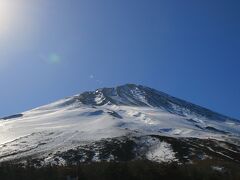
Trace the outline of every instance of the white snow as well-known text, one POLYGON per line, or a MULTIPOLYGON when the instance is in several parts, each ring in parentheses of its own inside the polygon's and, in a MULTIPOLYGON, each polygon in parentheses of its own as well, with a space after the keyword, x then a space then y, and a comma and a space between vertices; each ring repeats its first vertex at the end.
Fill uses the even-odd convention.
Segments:
POLYGON ((147 145, 148 143, 149 148, 148 152, 146 154, 146 158, 149 160, 161 163, 162 162, 170 162, 177 161, 175 154, 172 149, 170 144, 167 143, 163 141, 164 142, 158 141, 160 140, 153 138, 155 139, 148 139, 147 145))
POLYGON ((102 93, 101 92, 96 96, 95 100, 96 104, 101 104, 105 99, 102 93))
POLYGON ((212 166, 212 169, 216 171, 221 172, 224 170, 224 167, 214 166, 212 166))
MULTIPOLYGON (((43 154, 54 153, 58 151, 65 151, 87 142, 96 141, 105 138, 120 137, 136 130, 143 135, 151 134, 180 137, 214 138, 223 140, 227 135, 198 128, 196 124, 202 127, 210 126, 222 130, 230 132, 232 137, 236 135, 240 135, 240 125, 229 121, 225 123, 209 120, 186 112, 186 116, 182 116, 170 113, 159 108, 149 107, 119 106, 121 105, 108 105, 92 107, 93 106, 87 106, 75 101, 74 97, 70 97, 45 106, 40 107, 23 113, 23 117, 6 120, 0 120, 0 161, 21 156, 25 156, 42 153, 43 154), (109 111, 117 113, 122 118, 118 118, 110 114, 109 111), (187 120, 193 119, 196 123, 187 120)), ((147 154, 148 159, 161 162, 172 161, 175 157, 170 145, 165 142, 156 142, 147 154)), ((144 94, 136 89, 134 93, 144 101, 144 94)), ((94 100, 98 103, 102 102, 104 96, 100 95, 94 100)), ((46 163, 51 161, 51 157, 46 156, 50 159, 45 159, 46 163)), ((97 153, 94 160, 98 160, 97 153)), ((64 163, 61 159, 58 163, 64 163)), ((179 107, 175 106, 176 110, 179 107)))

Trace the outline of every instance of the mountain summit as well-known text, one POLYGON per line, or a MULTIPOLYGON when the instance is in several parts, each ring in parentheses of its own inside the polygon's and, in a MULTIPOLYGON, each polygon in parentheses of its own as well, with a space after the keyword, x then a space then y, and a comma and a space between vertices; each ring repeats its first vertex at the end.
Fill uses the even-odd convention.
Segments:
POLYGON ((118 86, 114 88, 102 88, 92 92, 85 92, 74 98, 84 104, 89 105, 101 106, 104 105, 118 105, 135 106, 144 107, 144 106, 160 108, 160 109, 176 114, 182 115, 184 116, 189 113, 205 117, 213 120, 222 121, 229 120, 238 121, 235 119, 233 119, 199 106, 193 104, 177 98, 171 96, 167 94, 145 86, 132 84, 125 84, 127 85, 118 86))
POLYGON ((180 163, 207 158, 219 158, 226 160, 240 162, 239 140, 240 138, 240 123, 239 121, 185 101, 171 96, 167 94, 141 85, 128 84, 112 88, 103 88, 62 99, 56 102, 19 114, 6 117, 0 120, 0 130, 1 134, 0 141, 0 162, 12 162, 24 164, 29 163, 35 166, 56 165, 75 164, 80 162, 103 161, 125 161, 137 159, 145 159, 158 162, 176 162, 180 163))

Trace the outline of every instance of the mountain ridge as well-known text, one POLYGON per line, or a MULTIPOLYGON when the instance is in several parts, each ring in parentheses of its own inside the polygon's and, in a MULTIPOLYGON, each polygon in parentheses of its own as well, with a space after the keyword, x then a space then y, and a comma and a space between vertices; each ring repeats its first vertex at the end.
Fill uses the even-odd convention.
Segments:
MULTIPOLYGON (((179 106, 184 105, 184 108, 194 108, 199 114, 204 115, 209 114, 208 118, 213 118, 216 120, 222 120, 227 119, 240 122, 240 120, 230 117, 201 106, 181 99, 170 95, 168 94, 146 86, 133 84, 134 83, 130 83, 126 84, 110 88, 108 87, 101 88, 97 89, 94 91, 87 91, 74 96, 84 104, 93 105, 103 105, 107 103, 112 103, 118 105, 127 105, 146 106, 159 107, 159 108, 163 107, 165 102, 169 101, 174 104, 181 105, 179 106), (122 102, 112 98, 113 94, 118 95, 122 98, 124 95, 126 96, 130 94, 130 93, 126 94, 122 94, 121 91, 126 90, 131 91, 135 89, 140 90, 140 92, 146 93, 149 97, 149 93, 154 95, 155 97, 158 96, 156 100, 154 99, 150 99, 151 104, 147 102, 149 99, 145 99, 145 102, 141 101, 135 102, 129 102, 131 101, 126 102, 122 102), (106 98, 104 101, 100 102, 95 102, 92 100, 97 98, 95 97, 101 93, 106 98), (94 99, 87 98, 85 97, 90 96, 94 99), (163 104, 159 104, 162 100, 163 104), (160 97, 162 96, 163 98, 160 97), (155 102, 158 101, 157 103, 155 102)), ((170 104, 167 104, 168 107, 166 109, 170 107, 170 104)), ((147 97, 142 97, 145 98, 147 97)))
POLYGON ((62 99, 58 101, 18 114, 7 117, 0 121, 0 162, 11 162, 41 166, 52 165, 60 165, 73 164, 81 162, 116 161, 127 161, 141 159, 145 159, 162 163, 176 162, 181 163, 189 162, 198 159, 219 158, 225 160, 236 162, 240 162, 240 122, 209 110, 145 86, 130 84, 114 87, 112 88, 100 88, 94 91, 84 92, 80 94, 62 99))
MULTIPOLYGON (((145 102, 140 101, 136 102, 120 102, 117 100, 112 98, 111 92, 116 94, 119 95, 119 91, 126 90, 130 90, 139 89, 144 92, 147 91, 146 95, 150 95, 147 93, 153 93, 156 97, 156 95, 159 96, 157 100, 164 103, 165 101, 169 101, 174 104, 175 104, 182 106, 183 104, 185 109, 194 108, 197 112, 204 116, 206 116, 206 114, 210 114, 206 117, 216 120, 224 120, 228 119, 234 121, 240 122, 240 120, 223 114, 212 110, 208 108, 190 102, 179 98, 168 94, 164 92, 148 87, 149 86, 140 85, 132 83, 129 83, 114 87, 105 87, 90 91, 85 91, 76 95, 72 96, 69 96, 63 99, 60 99, 60 101, 65 99, 70 99, 70 100, 63 103, 63 105, 66 105, 79 101, 87 105, 94 105, 99 106, 104 105, 108 103, 117 104, 115 105, 149 106, 163 108, 165 104, 154 103, 154 99, 153 98, 152 103, 148 104, 147 99, 145 99, 145 102), (93 101, 97 98, 97 97, 101 92, 105 99, 100 102, 93 101), (161 95, 164 98, 159 98, 161 95)), ((23 115, 20 113, 0 118, 1 119, 5 120, 7 119, 11 119, 23 115)), ((165 106, 165 110, 169 110, 171 113, 173 110, 169 103, 167 109, 165 106)), ((122 97, 122 95, 120 92, 120 97, 122 97)), ((58 101, 59 101, 59 100, 52 102, 54 103, 58 101)), ((42 105, 44 106, 39 106, 42 107, 47 105, 42 105)), ((179 113, 181 114, 179 115, 185 115, 183 114, 179 113)))

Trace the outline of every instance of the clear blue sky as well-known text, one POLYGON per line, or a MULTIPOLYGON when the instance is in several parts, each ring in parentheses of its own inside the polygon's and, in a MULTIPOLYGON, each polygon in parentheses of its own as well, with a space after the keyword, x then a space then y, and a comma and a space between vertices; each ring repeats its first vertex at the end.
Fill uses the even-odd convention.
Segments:
POLYGON ((1 0, 0 5, 0 63, 0 117, 24 111, 53 101, 64 97, 100 87, 109 87, 127 83, 135 83, 149 86, 178 97, 227 115, 240 119, 240 0, 234 0, 90 0, 1 0))

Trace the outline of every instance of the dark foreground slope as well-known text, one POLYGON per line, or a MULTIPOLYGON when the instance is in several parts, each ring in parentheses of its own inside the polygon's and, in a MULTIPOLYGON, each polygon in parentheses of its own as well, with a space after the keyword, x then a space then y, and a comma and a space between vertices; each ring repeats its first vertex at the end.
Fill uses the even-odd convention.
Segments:
POLYGON ((59 166, 38 168, 30 167, 25 168, 21 167, 5 165, 0 168, 0 180, 15 180, 19 179, 30 180, 61 180, 70 179, 93 180, 158 180, 160 179, 175 180, 240 180, 240 168, 239 164, 221 161, 203 160, 205 161, 199 161, 192 164, 179 165, 175 164, 160 164, 149 161, 139 161, 117 162, 106 162, 84 163, 74 166, 59 166))
MULTIPOLYGON (((144 156, 140 154, 139 147, 142 151, 146 150, 135 143, 137 139, 125 137, 124 139, 119 138, 99 141, 98 143, 88 147, 82 147, 74 150, 70 150, 57 156, 66 160, 67 164, 64 166, 41 166, 41 159, 30 157, 28 157, 28 164, 21 164, 21 159, 1 163, 0 168, 0 180, 13 180, 17 179, 32 180, 32 179, 39 180, 69 179, 94 180, 113 180, 111 179, 120 180, 155 180, 162 179, 173 180, 177 179, 182 180, 240 180, 240 153, 237 151, 239 146, 220 141, 207 139, 183 138, 177 138, 158 136, 154 135, 150 138, 158 139, 162 142, 170 143, 178 160, 170 162, 156 162, 147 160, 144 156), (91 160, 96 148, 102 150, 98 152, 100 157, 99 162, 91 160), (111 161, 105 159, 106 155, 108 157, 110 152, 116 158, 111 161), (87 156, 86 160, 82 163, 82 158, 87 156), (136 153, 137 149, 138 156, 136 153)), ((139 140, 148 138, 146 137, 134 137, 139 139, 139 140)))

